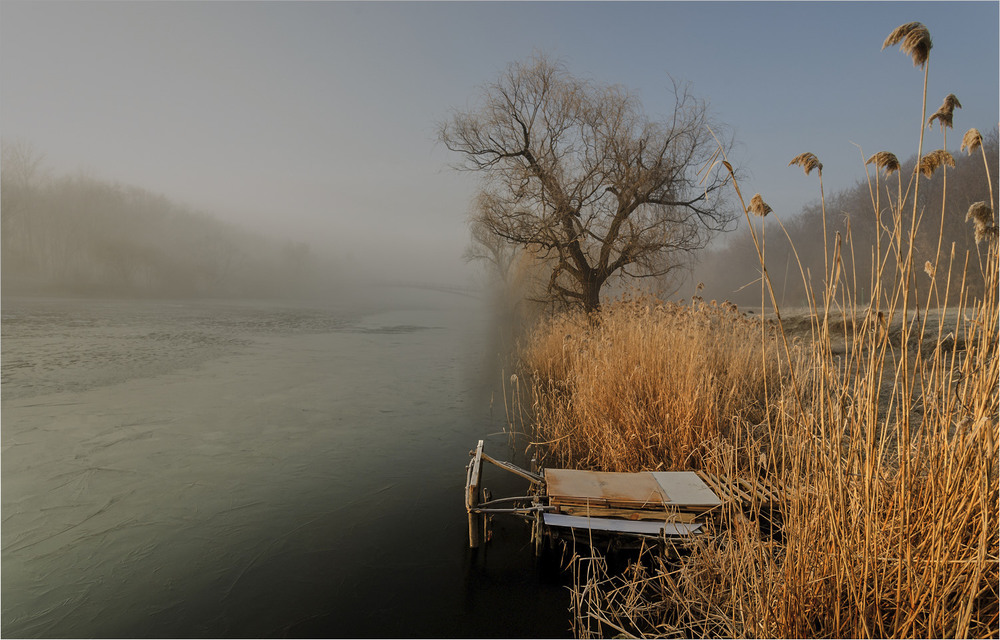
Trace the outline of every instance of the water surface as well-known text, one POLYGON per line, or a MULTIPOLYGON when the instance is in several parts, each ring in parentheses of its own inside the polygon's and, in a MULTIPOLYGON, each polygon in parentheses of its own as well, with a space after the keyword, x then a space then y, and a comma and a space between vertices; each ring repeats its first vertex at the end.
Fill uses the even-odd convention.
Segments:
MULTIPOLYGON (((507 637, 567 635, 569 598, 554 568, 535 563, 521 523, 499 521, 492 545, 476 554, 468 552, 462 494, 468 450, 484 435, 493 454, 507 457, 494 326, 478 301, 438 292, 388 292, 354 307, 261 302, 4 299, 2 307, 2 631, 6 637, 212 636, 507 637)), ((493 473, 491 480, 501 491, 521 486, 493 473)))

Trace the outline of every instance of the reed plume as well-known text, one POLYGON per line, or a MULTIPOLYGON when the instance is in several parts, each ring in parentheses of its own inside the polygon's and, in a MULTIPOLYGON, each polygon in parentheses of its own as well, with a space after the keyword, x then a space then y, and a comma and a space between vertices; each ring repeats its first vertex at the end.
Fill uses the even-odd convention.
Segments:
POLYGON ((867 160, 865 164, 875 164, 876 168, 884 171, 887 176, 900 169, 900 164, 897 157, 893 153, 886 151, 882 151, 874 154, 867 160))
POLYGON ((993 213, 992 208, 983 201, 979 201, 969 206, 965 220, 966 222, 973 221, 977 228, 991 226, 993 223, 993 213))
POLYGON ((751 199, 748 211, 753 214, 760 217, 764 217, 774 210, 764 201, 759 193, 756 193, 751 199))
POLYGON ((806 175, 809 175, 813 169, 817 169, 819 173, 822 173, 823 165, 813 153, 806 152, 798 155, 789 162, 788 166, 798 165, 802 167, 806 175))
POLYGON ((981 227, 977 226, 975 230, 975 241, 977 245, 981 243, 984 240, 990 241, 998 239, 998 227, 995 225, 990 225, 985 227, 981 227))
POLYGON ((961 151, 965 151, 970 155, 977 149, 981 147, 982 143, 982 136, 977 128, 971 128, 964 134, 960 149, 961 151))
POLYGON ((932 45, 932 41, 928 30, 921 22, 911 22, 900 26, 891 32, 884 42, 882 48, 883 50, 898 43, 902 52, 911 56, 915 66, 923 67, 927 62, 932 45))
POLYGON ((953 114, 955 108, 962 108, 962 106, 954 94, 948 94, 939 108, 928 120, 928 127, 937 119, 942 129, 946 127, 953 128, 953 114))
POLYGON ((953 94, 948 94, 945 98, 942 105, 941 109, 946 109, 952 111, 956 108, 963 108, 957 97, 953 94))
POLYGON ((930 178, 937 169, 946 165, 951 167, 955 167, 955 161, 952 155, 944 149, 939 149, 925 155, 921 160, 918 169, 926 178, 930 178))

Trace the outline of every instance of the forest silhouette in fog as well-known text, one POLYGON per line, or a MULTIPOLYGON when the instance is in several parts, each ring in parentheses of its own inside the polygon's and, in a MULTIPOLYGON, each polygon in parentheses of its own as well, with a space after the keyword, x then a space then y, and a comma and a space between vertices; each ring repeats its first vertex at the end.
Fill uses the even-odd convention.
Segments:
POLYGON ((307 243, 266 237, 142 188, 118 184, 85 175, 49 176, 42 153, 24 141, 4 142, 2 169, 2 271, 4 293, 31 293, 101 295, 131 295, 147 297, 281 297, 321 293, 333 285, 337 275, 334 266, 307 243))

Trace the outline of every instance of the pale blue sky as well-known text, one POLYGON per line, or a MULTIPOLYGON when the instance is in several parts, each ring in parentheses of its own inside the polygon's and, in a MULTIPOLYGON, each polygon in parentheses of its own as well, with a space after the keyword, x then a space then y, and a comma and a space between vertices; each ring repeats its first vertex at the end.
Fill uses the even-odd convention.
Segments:
MULTIPOLYGON (((963 102, 948 141, 954 150, 968 127, 991 130, 1000 119, 999 2, 707 2, 477 3, 9 2, 0 7, 0 133, 32 142, 55 174, 82 171, 100 178, 141 186, 251 226, 406 268, 429 279, 452 278, 463 269, 459 258, 466 241, 464 222, 475 183, 473 176, 448 169, 453 157, 435 141, 436 123, 473 100, 478 86, 495 78, 507 64, 539 51, 561 59, 575 74, 635 89, 649 113, 666 112, 670 105, 668 73, 709 101, 716 118, 732 127, 741 146, 732 158, 750 174, 744 190, 761 193, 779 215, 790 216, 818 197, 817 179, 785 165, 799 152, 812 151, 822 159, 827 193, 848 187, 864 176, 859 152, 892 151, 902 159, 916 153, 923 72, 896 48, 880 52, 883 40, 896 25, 922 21, 933 35, 928 106, 930 114, 950 92, 963 102)), ((928 129, 928 148, 940 147, 940 132, 928 129)))

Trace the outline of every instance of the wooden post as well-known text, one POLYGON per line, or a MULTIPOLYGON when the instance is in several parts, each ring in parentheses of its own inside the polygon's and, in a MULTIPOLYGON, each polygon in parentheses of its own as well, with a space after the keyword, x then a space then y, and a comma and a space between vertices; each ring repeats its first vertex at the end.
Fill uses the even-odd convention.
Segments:
POLYGON ((469 538, 470 548, 478 548, 480 541, 480 515, 473 510, 479 505, 480 482, 484 442, 480 440, 470 462, 466 492, 466 504, 468 513, 469 529, 469 538))
POLYGON ((542 511, 536 511, 533 529, 534 547, 535 556, 538 557, 542 556, 543 541, 545 533, 544 530, 542 511))

